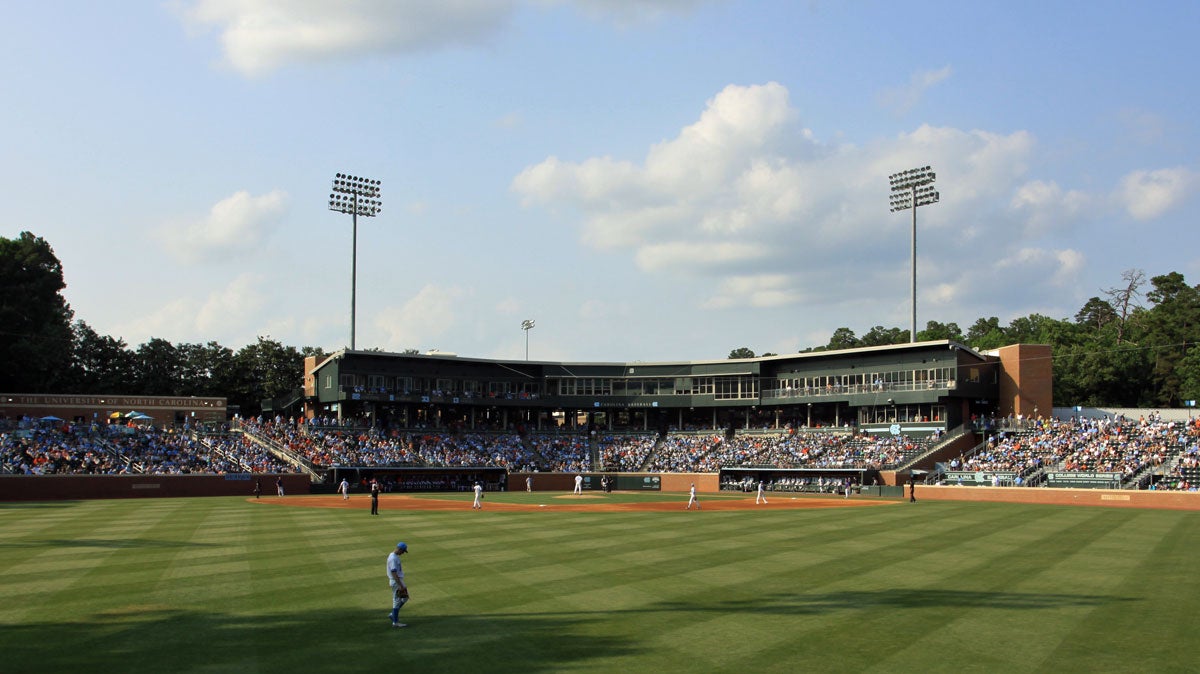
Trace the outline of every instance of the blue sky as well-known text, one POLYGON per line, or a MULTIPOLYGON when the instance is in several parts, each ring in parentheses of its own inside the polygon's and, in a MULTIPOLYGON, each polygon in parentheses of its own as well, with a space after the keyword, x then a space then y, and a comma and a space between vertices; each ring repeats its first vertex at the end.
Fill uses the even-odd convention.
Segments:
POLYGON ((1130 269, 1200 278, 1200 239, 1192 217, 1200 203, 1200 143, 1196 125, 1199 3, 732 2, 689 0, 462 0, 458 2, 264 0, 93 3, 48 1, 13 6, 0 28, 0 127, 4 237, 27 230, 48 239, 65 266, 67 299, 79 319, 134 346, 156 336, 176 343, 216 341, 235 349, 266 335, 290 345, 338 349, 349 345, 351 218, 327 210, 330 181, 340 171, 383 180, 384 210, 358 222, 357 347, 448 351, 475 357, 524 358, 523 319, 535 319, 528 352, 533 360, 619 361, 721 359, 736 347, 780 354, 826 343, 836 328, 909 327, 910 214, 888 212, 888 174, 917 166, 933 166, 942 202, 918 211, 918 324, 1040 314, 1067 319, 1130 269))

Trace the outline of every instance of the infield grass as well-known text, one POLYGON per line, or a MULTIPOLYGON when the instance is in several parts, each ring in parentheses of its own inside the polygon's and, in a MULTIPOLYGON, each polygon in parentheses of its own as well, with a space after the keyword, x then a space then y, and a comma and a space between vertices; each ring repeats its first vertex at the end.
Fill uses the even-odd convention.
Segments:
MULTIPOLYGON (((678 499, 679 512, 449 512, 337 510, 250 502, 242 498, 152 499, 0 504, 0 672, 23 672, 622 672, 977 671, 1196 672, 1200 640, 1194 621, 1200 609, 1200 514, 1189 512, 927 501, 866 508, 685 512, 679 495, 618 494, 611 499, 678 499), (384 559, 399 539, 411 546, 403 560, 413 599, 400 613, 409 628, 392 629, 384 559)), ((487 495, 489 503, 546 497, 519 493, 487 495)))

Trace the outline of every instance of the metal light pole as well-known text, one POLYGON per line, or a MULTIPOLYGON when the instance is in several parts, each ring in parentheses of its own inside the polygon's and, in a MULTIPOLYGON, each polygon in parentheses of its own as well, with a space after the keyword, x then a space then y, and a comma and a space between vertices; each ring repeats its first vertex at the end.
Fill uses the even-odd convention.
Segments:
POLYGON ((912 208, 911 251, 911 319, 910 342, 916 342, 917 327, 916 310, 917 287, 916 282, 917 257, 916 240, 916 207, 938 203, 940 196, 933 186, 936 176, 929 166, 925 166, 900 172, 889 176, 891 191, 891 213, 912 208))
POLYGON ((535 327, 535 321, 532 319, 527 319, 521 322, 521 329, 525 331, 526 341, 526 360, 529 361, 529 331, 535 327))
POLYGON ((361 215, 365 217, 373 217, 381 211, 382 203, 380 199, 381 181, 338 173, 333 180, 328 209, 352 215, 352 268, 351 291, 350 336, 350 350, 355 350, 356 298, 357 217, 361 215))

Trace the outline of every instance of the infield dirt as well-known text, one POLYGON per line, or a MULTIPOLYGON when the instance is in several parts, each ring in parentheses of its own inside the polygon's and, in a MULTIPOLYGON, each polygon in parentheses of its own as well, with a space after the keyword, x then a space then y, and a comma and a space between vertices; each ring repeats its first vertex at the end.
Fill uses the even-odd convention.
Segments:
MULTIPOLYGON (((545 504, 485 502, 485 510, 513 512, 627 512, 634 511, 663 512, 684 510, 687 502, 686 494, 680 501, 620 502, 606 502, 604 496, 588 496, 586 502, 571 503, 573 497, 547 493, 545 504)), ((738 499, 714 499, 701 501, 702 511, 838 508, 896 505, 898 501, 835 498, 791 497, 775 497, 766 504, 756 504, 754 498, 738 499)), ((386 494, 380 497, 380 510, 437 511, 471 510, 471 501, 465 500, 386 494)), ((302 507, 370 510, 370 497, 359 496, 346 500, 336 495, 268 497, 248 500, 258 503, 302 507)))

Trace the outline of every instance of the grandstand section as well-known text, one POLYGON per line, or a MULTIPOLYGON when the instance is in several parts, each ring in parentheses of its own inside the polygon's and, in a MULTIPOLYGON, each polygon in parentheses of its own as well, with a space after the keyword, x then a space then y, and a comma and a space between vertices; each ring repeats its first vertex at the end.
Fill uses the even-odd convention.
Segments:
POLYGON ((370 427, 519 431, 582 430, 588 433, 710 431, 852 428, 873 435, 927 436, 946 432, 974 418, 1015 415, 1032 418, 1038 409, 1052 409, 1049 347, 1017 345, 982 354, 956 342, 940 341, 729 360, 650 363, 527 362, 466 358, 441 354, 402 354, 343 350, 323 359, 307 359, 303 395, 263 403, 270 414, 294 415, 302 403, 305 419, 328 418, 370 427))
POLYGON ((128 413, 77 415, 71 420, 25 414, 0 418, 0 472, 16 476, 76 475, 159 476, 216 475, 238 480, 257 475, 283 475, 307 481, 306 491, 330 491, 345 478, 357 492, 377 480, 386 491, 462 491, 481 481, 488 490, 524 489, 527 475, 542 489, 584 476, 584 489, 663 489, 692 480, 711 490, 748 491, 761 482, 769 492, 879 494, 913 480, 952 486, 1194 490, 1200 481, 1200 422, 1148 413, 1135 418, 1051 407, 1048 348, 1019 345, 981 354, 949 340, 858 349, 715 361, 659 363, 564 363, 469 359, 447 354, 396 354, 344 351, 307 364, 304 389, 281 400, 275 413, 216 422, 179 410, 167 414, 172 423, 153 424, 128 413))

